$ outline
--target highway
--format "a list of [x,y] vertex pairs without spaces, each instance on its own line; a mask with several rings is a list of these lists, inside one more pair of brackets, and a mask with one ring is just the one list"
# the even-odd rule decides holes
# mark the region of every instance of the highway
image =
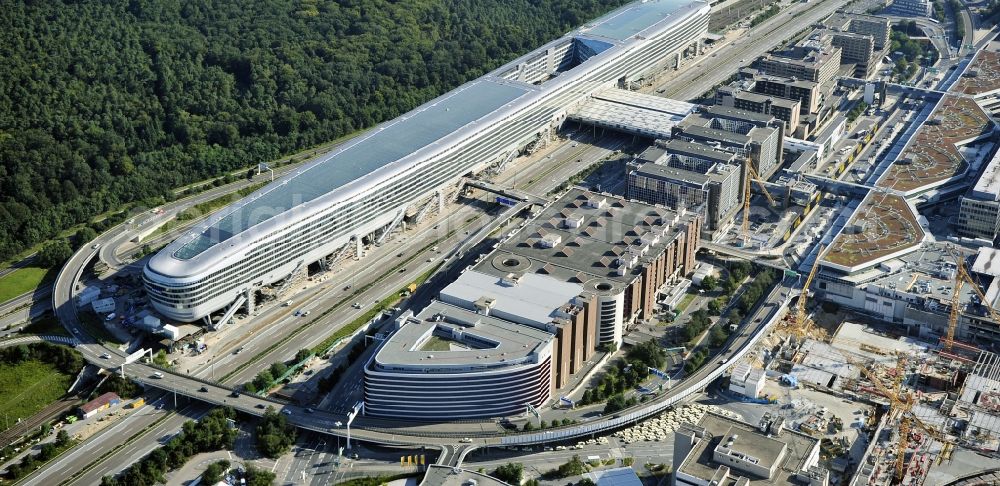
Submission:
[[[289,319],[290,309],[271,308],[252,321],[269,323],[270,332],[253,333],[236,343],[247,350],[236,356],[228,352],[236,346],[218,346],[209,360],[185,370],[198,377],[228,376],[225,382],[237,384],[247,380],[266,364],[290,357],[297,350],[319,342],[339,323],[349,322],[362,311],[347,307],[342,300],[328,307],[337,308],[306,331],[295,333],[303,319]],[[346,436],[335,424],[346,419],[342,415],[321,411],[309,414],[301,407],[281,404],[251,396],[232,397],[230,388],[207,382],[198,384],[191,377],[167,373],[161,378],[154,378],[155,368],[133,363],[126,367],[127,373],[143,383],[208,402],[230,405],[249,413],[260,415],[261,407],[270,404],[289,410],[291,422],[309,430]],[[779,40],[781,35],[813,18],[821,18],[843,4],[842,0],[813,3],[803,15],[780,15],[755,29],[755,40],[737,43],[731,48],[716,48],[716,56],[686,67],[670,84],[699,94],[717,82],[705,77],[706,70],[725,78],[725,70],[732,61],[757,50],[761,53]],[[518,161],[497,179],[508,180],[516,187],[540,194],[622,146],[624,141],[613,141],[602,147],[562,143],[532,159],[530,168],[517,167],[524,161]],[[98,357],[106,349],[81,331],[72,300],[75,285],[84,267],[99,252],[88,246],[76,253],[62,270],[55,284],[52,299],[58,318],[82,344],[78,348],[89,361],[112,367],[122,362],[123,353],[114,351],[110,360],[103,361]],[[676,401],[722,372],[721,367],[708,365],[665,395],[622,417],[589,421],[583,425],[546,431],[564,438],[614,428],[639,420]],[[437,264],[417,257],[404,274],[383,275],[386,266],[393,267],[393,251],[374,252],[358,264],[364,267],[350,280],[360,287],[377,277],[379,283],[364,293],[349,298],[368,303],[380,299],[387,289],[398,289],[414,276]],[[465,430],[436,435],[406,435],[407,431],[382,431],[376,427],[363,428],[365,419],[359,419],[358,428],[352,431],[355,437],[387,444],[454,444]],[[760,316],[750,330],[737,333],[721,359],[730,359],[752,344],[767,324],[773,321],[781,302],[773,293],[769,298],[770,311]],[[323,314],[320,302],[335,299],[343,284],[344,274],[333,278],[338,283],[308,290],[303,296],[295,296],[295,309],[311,304],[314,314]],[[134,235],[126,225],[121,225],[100,236],[93,244],[101,244],[102,256],[112,266],[120,266],[115,250]],[[553,439],[554,435],[523,434],[500,437],[497,429],[482,431],[475,445],[542,442]],[[96,471],[114,471],[126,466],[133,456],[156,446],[155,438],[148,434],[136,441],[133,453],[115,456]],[[196,203],[190,199],[164,206],[164,211],[143,224],[156,226],[181,207]],[[417,249],[432,234],[407,235],[407,248]],[[172,415],[162,422],[162,427],[176,429],[185,418]],[[195,197],[199,201],[210,200],[226,190],[218,188]],[[93,454],[80,454],[71,466],[82,466]],[[450,218],[460,221],[470,213],[459,207]],[[293,335],[271,349],[276,334]],[[589,137],[579,134],[579,141],[586,142]],[[785,289],[783,300],[792,293]],[[696,83],[708,84],[703,90]],[[796,3],[792,10],[803,9]],[[258,366],[246,366],[252,360]],[[97,444],[94,453],[103,449]],[[450,240],[441,244],[458,244]],[[456,222],[452,227],[465,227]]]
[[726,80],[736,72],[799,31],[822,20],[846,4],[848,0],[824,0],[805,3],[797,2],[753,29],[746,36],[742,36],[726,46],[713,49],[711,54],[703,56],[677,75],[672,77],[663,77],[664,81],[654,88],[657,92],[668,98],[691,101],[696,99],[710,89]]
[[[335,278],[336,283],[315,287],[292,297],[297,304],[289,308],[276,306],[266,308],[249,324],[240,323],[236,326],[252,326],[249,332],[242,327],[231,342],[213,347],[212,353],[199,358],[209,360],[183,370],[207,379],[233,373],[225,382],[239,384],[249,380],[262,368],[275,361],[288,359],[299,349],[317,344],[336,329],[336,324],[349,322],[369,308],[371,303],[383,298],[386,289],[398,289],[409,283],[413,277],[437,265],[438,261],[426,262],[427,252],[415,252],[448,232],[454,232],[453,238],[439,245],[456,244],[464,237],[465,226],[480,224],[479,220],[465,221],[482,212],[478,208],[462,206],[415,233],[408,233],[370,252],[362,261],[348,264]],[[527,161],[519,160],[497,179],[514,181],[525,189],[543,192],[554,185],[550,180],[536,175],[554,173],[562,180],[605,157],[623,143],[612,138],[610,147],[564,143],[543,152],[535,159],[552,161],[521,168]],[[88,246],[72,257],[62,271],[56,283],[62,294],[59,317],[63,323],[79,323],[69,295],[78,274],[97,252]],[[106,350],[83,333],[77,325],[70,325],[75,336],[84,344],[77,348],[91,361],[110,368],[121,364],[124,354],[115,350],[110,360],[101,360],[98,356]],[[288,335],[311,321],[291,316],[295,309],[308,308],[316,316],[331,306],[338,311],[319,319],[309,327],[316,332],[301,332],[273,349],[268,349],[275,341],[275,336]],[[126,467],[131,461],[116,454],[114,458],[93,471],[96,477]],[[116,228],[94,242],[111,249],[130,238]],[[387,271],[389,275],[363,294],[351,295],[343,290],[345,280],[360,288]],[[158,445],[155,436],[148,434],[131,446],[140,456]],[[177,429],[189,417],[174,414],[159,427]],[[199,399],[214,397],[228,400],[228,388],[212,388],[214,395],[189,394]],[[164,379],[151,384],[170,389],[170,376],[177,380],[175,384],[190,383],[189,379],[167,374]],[[74,455],[69,467],[84,467],[95,454]],[[418,262],[403,273],[392,271],[401,259]],[[148,383],[154,370],[138,368]],[[90,446],[106,453],[115,444]],[[350,308],[354,301],[367,303],[361,310]],[[576,134],[577,140],[585,142],[591,139],[587,134]],[[245,411],[260,414],[255,402]],[[40,474],[40,478],[55,478],[59,475]],[[231,349],[244,348],[242,353],[232,354]],[[126,366],[130,376],[135,365]],[[81,478],[75,484],[89,484]]]

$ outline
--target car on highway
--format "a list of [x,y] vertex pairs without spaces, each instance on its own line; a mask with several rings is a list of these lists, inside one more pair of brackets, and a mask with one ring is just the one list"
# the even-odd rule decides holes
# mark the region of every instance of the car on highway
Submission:
[[108,353],[104,353],[100,355],[101,360],[102,359],[108,359],[110,358],[110,354]]
[[91,246],[93,247],[90,248],[97,250],[95,249],[99,249],[101,245],[98,243]]
[[362,306],[360,302],[356,302],[352,304],[352,308],[357,309],[361,309],[362,307]]
[[343,288],[346,292],[346,290],[350,290],[353,286],[349,284],[347,285]]
[[235,398],[239,398],[240,396],[240,394],[238,390],[233,390],[230,395],[231,397]]
[[260,403],[256,405],[255,408],[261,409],[265,409],[267,407],[262,403]]
[[281,413],[282,413],[289,416],[293,413],[288,409],[282,409]]
[[157,379],[161,379],[163,378],[163,374],[160,372],[154,372],[152,375],[152,377]]
[[314,413],[314,409],[311,408],[307,408],[305,409],[306,413]]
[[199,388],[199,392],[208,392],[208,391],[207,387],[203,386]]
[[311,311],[308,310],[301,312],[301,316],[304,317],[310,315]]
[[471,438],[464,438],[459,440],[460,443],[471,443],[473,442]]

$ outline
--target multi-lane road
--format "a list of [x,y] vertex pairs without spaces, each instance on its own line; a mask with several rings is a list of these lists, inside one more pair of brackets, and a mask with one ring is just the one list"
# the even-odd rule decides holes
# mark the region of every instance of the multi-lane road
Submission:
[[[300,349],[314,346],[337,328],[367,311],[372,303],[385,297],[385,289],[400,289],[418,275],[436,266],[438,254],[426,249],[433,242],[444,248],[456,244],[485,221],[475,217],[482,212],[478,207],[461,207],[370,252],[365,258],[323,284],[314,286],[293,297],[296,306],[264,308],[254,319],[239,324],[243,329],[233,329],[233,339],[224,345],[217,345],[204,362],[181,371],[210,380],[228,375],[225,383],[239,384],[249,380],[262,368],[274,361],[287,359]],[[601,146],[586,144],[588,136],[580,134],[577,142],[555,145],[528,162],[521,160],[498,180],[514,182],[519,188],[543,193],[572,174],[604,158],[622,144],[620,140]],[[104,361],[98,357],[106,350],[81,331],[71,297],[72,290],[83,268],[98,252],[89,246],[76,254],[64,268],[56,284],[61,293],[58,308],[60,318],[83,344],[78,347],[89,360],[110,368],[117,366],[124,360],[124,353],[114,352]],[[166,373],[163,379],[150,378],[156,371],[137,364],[125,367],[127,373],[160,388],[182,390],[197,399],[211,399],[228,404],[233,401],[228,388],[208,386],[208,392],[197,392],[200,386],[192,387],[190,378]],[[87,484],[87,480],[126,467],[133,456],[148,452],[158,444],[154,435],[148,434],[128,446],[137,453],[124,456],[119,454],[87,475],[77,479],[75,484]],[[127,228],[116,228],[93,242],[111,250],[131,238]],[[85,467],[96,454],[69,454],[62,460],[66,467]],[[294,310],[307,309],[316,316],[331,308],[336,310],[312,322],[291,315]],[[158,428],[177,428],[190,417],[180,414],[167,418]],[[31,480],[42,484],[61,475],[50,474],[48,467]],[[241,403],[248,402],[245,412],[260,414],[259,403],[244,396]],[[90,446],[104,452],[116,446],[120,441],[109,440]],[[370,289],[357,294],[343,290],[346,281],[359,288],[374,284]],[[282,342],[279,338],[293,333],[308,324],[308,329]],[[410,261],[405,272],[395,270],[401,261]],[[361,309],[353,309],[350,304],[356,301],[365,305]],[[141,430],[145,424],[137,423],[129,430]],[[331,419],[326,423],[331,428],[339,419]],[[244,349],[240,354],[232,354],[232,349]],[[305,416],[304,407],[294,411]],[[164,209],[177,212],[178,206]],[[157,224],[161,221],[150,221],[145,224]]]
[[757,58],[798,32],[820,21],[848,3],[848,0],[825,0],[806,3],[795,2],[782,11],[724,47],[717,47],[708,54],[696,59],[688,68],[680,72],[675,76],[665,77],[663,83],[655,87],[657,92],[661,92],[666,97],[681,100],[695,100],[711,88],[723,82],[743,67],[747,66]]
[[[349,322],[365,310],[350,309],[341,293],[344,276],[334,277],[326,288],[315,287],[294,298],[303,305],[315,305],[317,315],[324,305],[334,310],[302,332],[272,348],[275,335],[287,335],[305,324],[301,318],[293,319],[277,307],[266,310],[254,321],[267,322],[269,331],[263,330],[237,342],[245,351],[239,355],[228,354],[224,346],[212,357],[215,361],[194,366],[190,375],[205,377],[228,375],[227,383],[239,383],[248,379],[261,367],[279,359],[287,359],[297,350],[319,342],[339,324]],[[689,66],[669,83],[682,98],[687,92],[699,94],[718,82],[712,76],[723,77],[745,58],[760,54],[805,23],[819,19],[843,4],[843,0],[829,0],[813,4],[802,14],[795,5],[787,20],[780,15],[754,30],[754,35],[727,48],[717,48],[714,55]],[[588,144],[578,147],[576,142],[559,144],[533,159],[534,164],[524,170],[514,167],[500,178],[520,188],[528,188],[537,194],[550,189],[585,167],[598,161],[622,145],[621,141],[602,147]],[[196,382],[190,377],[165,373],[162,378],[154,378],[155,369],[139,364],[126,366],[126,372],[147,384],[209,402],[229,405],[257,415],[270,401],[245,395],[233,397],[228,387]],[[83,268],[99,251],[88,247],[73,256],[58,277],[53,295],[53,305],[59,318],[83,344],[78,347],[89,361],[103,363],[98,356],[106,350],[82,331],[71,299]],[[368,303],[383,298],[385,289],[398,289],[415,275],[435,266],[437,262],[426,262],[422,255],[413,255],[415,264],[403,274],[385,271],[395,268],[392,249],[364,260],[364,266],[354,278],[357,285],[373,282],[379,283],[364,293],[347,298]],[[342,435],[345,431],[336,426],[346,418],[341,415],[318,411],[312,414],[300,407],[276,404],[289,411],[292,421],[308,429]],[[389,430],[355,430],[355,437],[387,443],[452,444],[461,436],[456,434],[410,436]],[[135,236],[131,229],[122,224],[98,238],[93,244],[100,244],[108,264],[116,265],[115,248]],[[155,436],[148,434],[130,445],[132,453],[115,456],[102,467],[94,468],[96,474],[119,469],[135,456],[156,446]],[[694,386],[721,370],[709,364],[659,399],[645,406],[644,411],[690,392],[685,385]],[[757,336],[768,320],[762,313],[735,337],[720,360],[740,351]],[[406,249],[422,248],[440,234],[425,230],[407,237]],[[73,452],[64,459],[68,467],[83,466],[93,455]],[[160,224],[186,203],[174,203],[163,208],[164,212],[145,224]],[[183,418],[172,415],[156,426],[176,430]],[[48,468],[31,480],[40,483],[62,476]],[[196,196],[197,201],[208,201],[227,190],[220,188]],[[463,208],[446,217],[472,224],[463,218],[472,213]],[[124,355],[116,352],[104,363],[108,368],[119,364]],[[442,246],[457,244],[463,231],[457,231],[452,237],[441,242]],[[594,420],[586,424],[592,429],[604,422],[612,428],[614,420]],[[499,437],[476,438],[478,444],[497,444]],[[788,298],[789,290],[785,288],[779,300]],[[773,311],[782,304],[768,301]],[[260,366],[246,366],[251,359]],[[456,222],[451,227],[463,228],[462,223]],[[559,435],[572,434],[571,428]],[[525,437],[526,442],[539,440]],[[187,199],[186,205],[197,203]]]

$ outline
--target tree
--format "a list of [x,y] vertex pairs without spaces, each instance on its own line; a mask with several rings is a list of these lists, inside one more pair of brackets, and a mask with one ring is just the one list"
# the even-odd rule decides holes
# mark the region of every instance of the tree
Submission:
[[523,425],[522,429],[525,431],[530,431],[535,429],[535,427],[529,420]]
[[288,366],[283,362],[274,362],[270,367],[270,374],[274,377],[272,378],[276,380],[282,376],[288,370]]
[[166,351],[161,349],[153,356],[152,362],[156,365],[165,368],[170,368],[171,366],[169,359],[167,357]]
[[596,483],[592,480],[588,478],[584,478],[582,479],[576,483],[576,486],[596,486]]
[[272,406],[267,408],[261,422],[256,429],[256,438],[257,448],[260,453],[271,458],[275,458],[288,451],[295,440],[295,429],[287,423],[285,416],[276,412]]
[[75,247],[78,248],[82,247],[88,244],[92,241],[96,239],[98,235],[95,230],[87,226],[85,226],[77,231],[73,238]]
[[621,4],[621,0],[456,2],[444,8],[437,2],[378,2],[375,6],[357,2],[301,2],[297,4],[267,0],[250,9],[237,0],[221,0],[208,8],[198,2],[28,2],[6,13],[2,38],[4,68],[0,74],[0,116],[4,121],[0,158],[0,259],[6,259],[79,223],[112,226],[128,219],[131,207],[159,205],[176,197],[172,188],[212,179],[221,183],[249,173],[257,161],[269,161],[349,134],[397,116]]
[[70,437],[67,431],[63,429],[61,429],[56,436],[55,442],[58,447],[62,447],[69,443]]
[[586,471],[586,465],[580,460],[579,455],[574,455],[569,461],[559,466],[551,475],[552,476],[558,478],[562,478],[581,475]]
[[309,349],[300,349],[296,354],[294,358],[294,363],[300,363],[308,359],[312,356],[312,351]]
[[725,343],[728,337],[728,334],[725,330],[722,325],[717,325],[711,328],[709,337],[711,346],[718,347]]
[[201,478],[203,484],[210,485],[215,485],[223,479],[223,476],[229,468],[231,464],[226,460],[221,460],[209,465],[202,474]]
[[40,266],[47,268],[54,268],[60,266],[73,255],[73,251],[68,242],[64,239],[58,239],[47,243],[39,250],[37,257],[37,261]]
[[708,312],[712,315],[716,316],[720,315],[722,309],[722,305],[718,299],[714,299],[709,301],[707,305]]
[[245,478],[248,486],[268,486],[272,485],[276,475],[270,471],[257,468],[253,466],[248,466],[244,474],[244,480]]
[[706,291],[710,291],[715,289],[719,283],[717,278],[711,275],[706,275],[702,280],[700,287]]
[[523,466],[519,463],[507,463],[496,468],[490,475],[506,483],[514,485],[519,485],[521,482],[523,474]]

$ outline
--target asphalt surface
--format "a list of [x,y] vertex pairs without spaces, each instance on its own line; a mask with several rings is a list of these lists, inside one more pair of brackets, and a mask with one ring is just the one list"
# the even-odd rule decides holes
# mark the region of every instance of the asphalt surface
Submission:
[[[804,17],[789,15],[785,12],[754,30],[764,32],[745,42],[737,41],[735,51],[717,48],[714,62],[704,59],[673,79],[669,84],[700,93],[716,83],[703,74],[709,72],[722,76],[736,69],[728,65],[755,50],[764,51],[778,41],[783,34],[790,34],[813,16],[821,18],[844,2],[829,0],[825,2],[811,4]],[[606,147],[578,146],[574,143],[565,143],[553,150],[553,161],[534,165],[544,168],[538,171],[507,169],[515,175],[512,182],[517,188],[530,187],[535,191],[554,186],[622,145],[621,141]],[[128,373],[142,382],[203,400],[226,404],[251,413],[260,413],[259,405],[267,405],[268,401],[245,395],[231,398],[229,389],[211,384],[194,384],[191,378],[165,373],[162,378],[155,378],[156,369],[135,363],[126,367]],[[99,355],[106,350],[81,332],[72,301],[73,287],[77,274],[99,251],[87,247],[73,256],[56,281],[53,303],[59,318],[83,344],[77,348],[92,362],[101,362]],[[284,406],[291,414],[292,421],[312,430],[344,434],[335,424],[344,420],[343,416],[323,412],[307,413],[302,407]],[[303,332],[277,349],[271,350],[258,361],[261,367],[279,359],[286,359],[297,350],[319,341],[332,330],[325,325],[314,327],[322,333]],[[424,444],[451,444],[457,441],[456,436],[436,437],[403,437],[389,431],[367,430],[361,433],[366,439],[388,443],[399,442],[416,442]],[[121,265],[112,251],[134,235],[124,224],[97,238],[111,266]],[[237,357],[223,358],[221,349],[215,356],[219,358],[213,368],[206,363],[191,370],[192,374],[204,377],[224,374],[239,368],[242,360]],[[753,329],[736,333],[731,344],[721,359],[742,347],[764,324],[759,322]],[[379,282],[379,289],[393,288],[434,265],[427,264],[408,269],[408,275]],[[269,344],[274,338],[262,333],[262,338],[248,342],[242,356],[253,357],[257,349],[266,347],[256,342]],[[107,470],[113,471],[127,465],[133,454],[116,454],[107,463]],[[164,212],[144,224],[159,224],[186,203],[163,207]],[[362,311],[343,312],[344,305],[341,310],[329,316],[330,321],[347,322]],[[156,445],[153,434],[147,434],[136,441],[136,450]],[[235,383],[256,373],[256,367],[252,366],[233,375],[229,381]],[[174,431],[184,419],[170,416],[160,426]],[[709,375],[717,367],[707,366],[692,375],[690,382]],[[689,392],[682,383],[662,398],[675,397]],[[195,197],[199,202],[219,196],[226,189],[218,188],[218,193],[207,192]],[[121,362],[123,353],[115,352],[107,364],[112,366]],[[377,268],[380,263],[366,259],[367,268]],[[496,439],[475,439],[478,444],[495,443]],[[80,467],[89,458],[80,458],[72,464]],[[281,333],[288,332],[281,326],[275,326]],[[362,276],[356,281],[359,286],[364,281]],[[684,82],[684,76],[691,76],[692,80]],[[188,199],[187,205],[198,203]],[[777,300],[767,305],[777,306]],[[707,84],[702,90],[698,83]],[[288,317],[274,316],[278,320]]]
[[727,79],[736,72],[799,31],[823,19],[848,3],[847,0],[815,0],[808,3],[795,3],[753,29],[746,35],[739,37],[729,45],[716,47],[706,55],[699,58],[688,68],[676,76],[665,78],[663,83],[656,87],[656,91],[668,98],[687,101],[696,99],[711,88]]
[[[226,382],[237,384],[247,381],[261,369],[274,361],[288,359],[299,349],[317,344],[335,329],[332,325],[348,322],[369,309],[371,303],[383,298],[385,288],[402,288],[414,277],[437,265],[437,260],[427,263],[425,254],[415,255],[415,250],[454,228],[454,244],[464,236],[465,220],[478,209],[460,208],[443,218],[434,221],[437,230],[425,229],[415,234],[406,234],[371,252],[361,263],[363,268],[349,276],[343,275],[333,284],[316,287],[292,298],[297,304],[289,308],[272,306],[252,320],[269,323],[261,333],[254,332],[206,356],[207,361],[185,371],[208,380],[238,370]],[[604,158],[614,149],[586,144],[575,147],[570,142],[550,150],[556,165],[537,164],[533,167],[509,172],[500,178],[511,177],[522,187],[533,190],[540,190],[550,186],[540,174],[551,174],[564,180],[581,169]],[[58,315],[63,323],[79,323],[69,297],[74,277],[98,252],[89,246],[72,256],[56,283],[61,292]],[[302,333],[256,360],[256,364],[237,370],[272,344],[276,336],[289,333],[307,321],[290,315],[297,309],[308,309],[318,315],[331,301],[340,309],[312,327],[315,331]],[[341,285],[346,279],[358,288],[388,269],[395,268],[401,250],[406,260],[413,254],[417,266],[410,266],[405,273],[392,273],[372,289],[360,295],[352,295],[349,300],[367,303],[361,310],[351,308]],[[118,453],[92,472],[95,477],[122,469],[133,462],[133,456],[147,452],[158,444],[155,435],[147,434],[130,446],[137,452],[133,454]],[[102,360],[98,357],[106,350],[71,324],[74,336],[85,344],[78,347],[89,360],[101,363],[107,367],[117,366],[123,361],[124,353],[112,351],[110,359]],[[140,380],[165,389],[181,389],[188,379],[168,374],[162,379],[153,378],[154,369],[130,364],[126,369],[129,376],[137,372]],[[94,241],[111,256],[115,247],[129,240],[133,234],[125,228],[116,228]],[[188,385],[188,394],[200,399],[210,399],[229,404],[233,401],[228,388],[208,386],[209,392],[196,392],[201,388]],[[64,467],[82,468],[94,457],[115,447],[110,443],[90,445],[98,454],[73,454]],[[158,428],[175,430],[190,417],[177,415],[167,418]],[[180,207],[165,207],[158,219],[147,221],[146,225],[160,224]],[[258,402],[244,395],[241,399],[247,412],[259,414]],[[186,202],[190,205],[219,196],[215,193]],[[330,429],[344,417],[324,421]],[[238,355],[230,351],[238,346],[244,350]],[[295,410],[298,415],[307,415],[303,407]],[[577,134],[580,141],[589,140],[586,134]],[[89,484],[84,478],[79,478],[75,484]]]

